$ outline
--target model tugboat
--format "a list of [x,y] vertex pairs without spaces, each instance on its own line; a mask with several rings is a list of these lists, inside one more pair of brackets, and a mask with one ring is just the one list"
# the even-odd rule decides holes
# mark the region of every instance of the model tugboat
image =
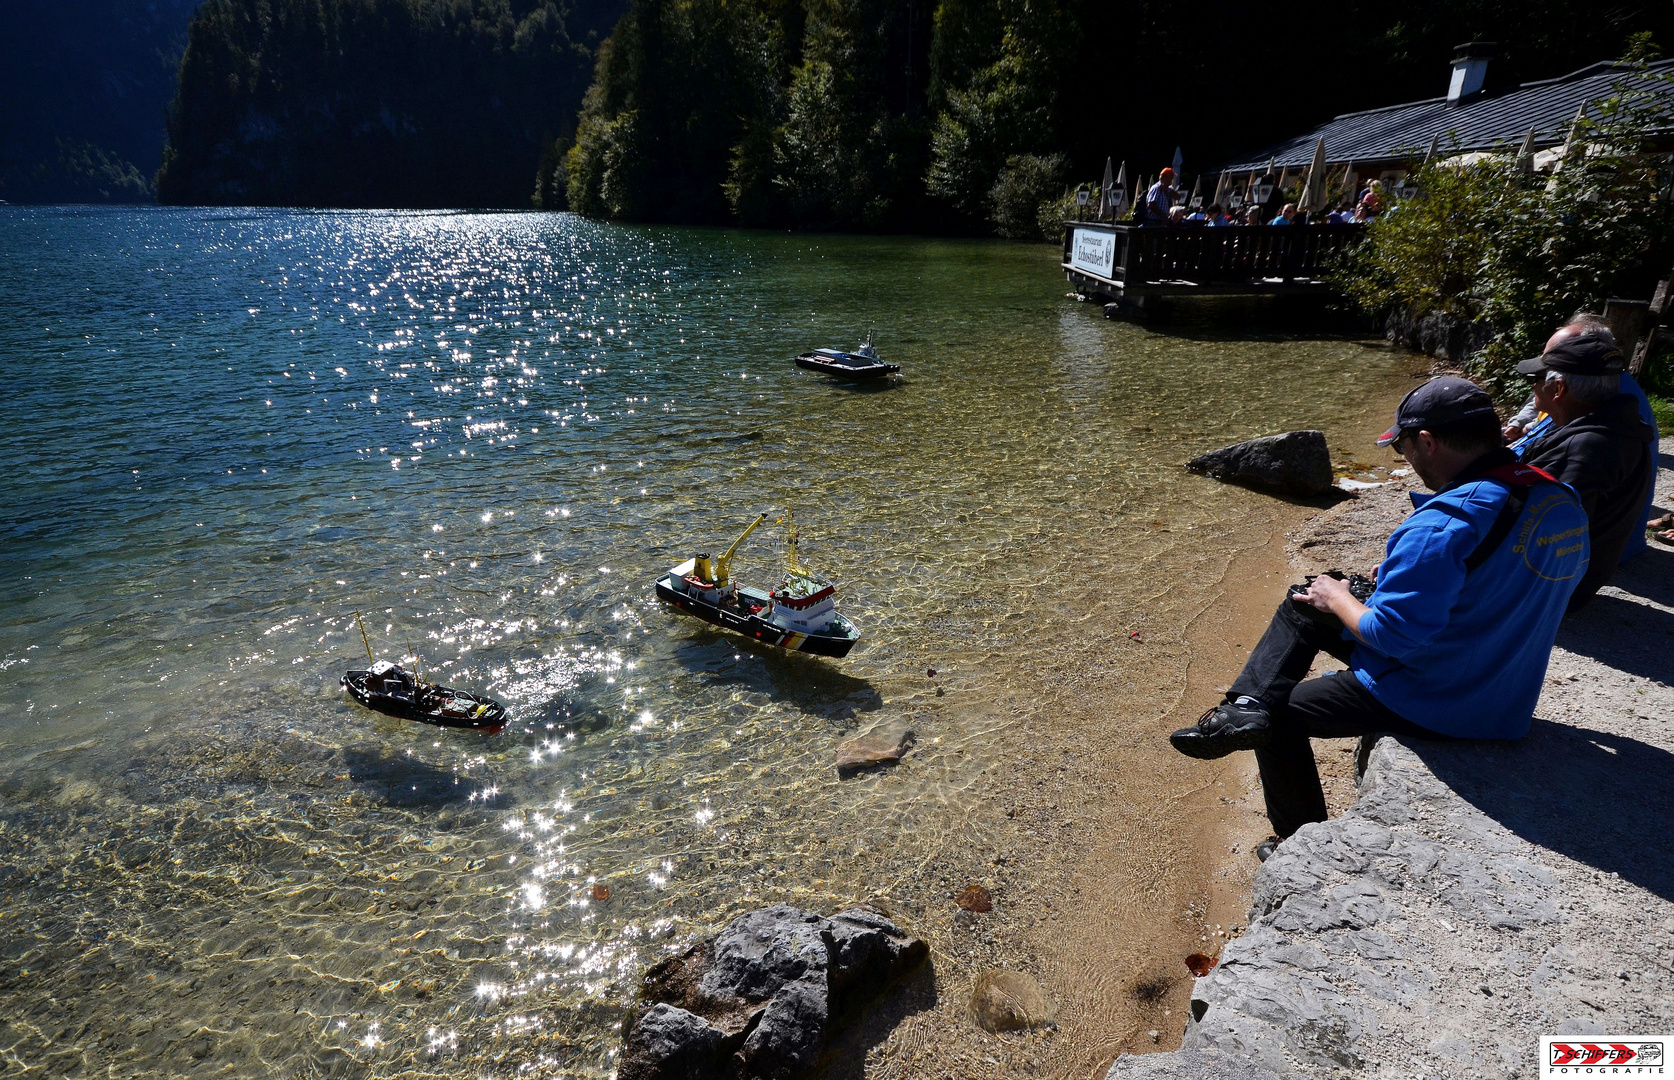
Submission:
[[865,340],[853,353],[835,349],[820,348],[796,357],[794,362],[801,368],[849,380],[873,379],[900,373],[900,365],[886,363],[878,355],[872,344],[872,333],[869,329]]
[[373,661],[363,625],[361,631],[371,665],[370,669],[351,669],[341,678],[341,687],[359,704],[390,715],[439,727],[471,729],[493,734],[503,730],[508,712],[503,704],[481,695],[424,681],[415,672],[409,672],[389,660]]
[[718,559],[703,552],[671,569],[656,582],[656,595],[679,610],[749,638],[786,649],[836,658],[845,657],[859,639],[859,628],[835,609],[835,584],[798,562],[796,551],[796,528],[788,510],[785,518],[789,526],[789,553],[785,575],[778,587],[770,590],[735,582],[730,575],[731,562],[739,547],[768,516],[760,514]]

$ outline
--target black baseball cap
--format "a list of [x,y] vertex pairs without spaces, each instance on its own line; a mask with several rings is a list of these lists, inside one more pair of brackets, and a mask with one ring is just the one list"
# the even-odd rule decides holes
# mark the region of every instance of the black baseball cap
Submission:
[[1601,376],[1620,373],[1625,367],[1623,355],[1619,347],[1614,341],[1602,336],[1591,335],[1567,338],[1543,354],[1521,362],[1517,366],[1518,372],[1526,376],[1536,376],[1548,371],[1588,376]]
[[1396,409],[1395,424],[1377,439],[1378,446],[1389,446],[1406,431],[1427,430],[1436,431],[1470,419],[1486,416],[1498,417],[1489,395],[1475,384],[1462,378],[1443,376],[1431,380],[1409,392]]

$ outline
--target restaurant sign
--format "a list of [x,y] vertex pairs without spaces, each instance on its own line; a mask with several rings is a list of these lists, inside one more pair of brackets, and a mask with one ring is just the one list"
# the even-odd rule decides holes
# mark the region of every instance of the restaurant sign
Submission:
[[1108,279],[1112,278],[1116,245],[1115,233],[1102,230],[1075,228],[1072,240],[1071,263],[1074,268]]

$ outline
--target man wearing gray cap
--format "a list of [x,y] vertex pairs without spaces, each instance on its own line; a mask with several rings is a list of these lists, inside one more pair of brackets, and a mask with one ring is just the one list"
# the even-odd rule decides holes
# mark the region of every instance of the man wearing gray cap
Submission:
[[[1410,392],[1397,409],[1395,424],[1378,441],[1402,454],[1434,495],[1412,494],[1415,509],[1389,538],[1374,589],[1358,598],[1347,581],[1322,575],[1284,600],[1223,701],[1169,740],[1186,755],[1209,760],[1243,749],[1255,750],[1270,821],[1277,836],[1288,837],[1305,823],[1326,820],[1326,809],[1309,740],[1386,732],[1424,737],[1519,738],[1529,729],[1558,625],[1589,560],[1588,522],[1576,493],[1543,471],[1521,463],[1502,443],[1497,415],[1486,393],[1466,380],[1443,376]],[[1320,650],[1348,663],[1350,670],[1303,681]]]
[[1609,580],[1631,538],[1640,537],[1656,469],[1653,429],[1642,420],[1636,397],[1619,389],[1624,357],[1612,338],[1601,336],[1554,336],[1543,355],[1519,363],[1517,371],[1532,380],[1537,407],[1552,418],[1552,429],[1522,449],[1521,460],[1554,476],[1575,489],[1589,517],[1592,563],[1569,602],[1571,611],[1580,608]]

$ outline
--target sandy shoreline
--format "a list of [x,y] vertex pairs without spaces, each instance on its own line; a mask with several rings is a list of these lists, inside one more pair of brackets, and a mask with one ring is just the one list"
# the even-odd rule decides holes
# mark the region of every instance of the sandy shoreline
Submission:
[[[1179,612],[1160,594],[1156,606],[1173,614],[1173,625],[1107,626],[1041,658],[1042,696],[1015,725],[1011,776],[996,778],[992,794],[1008,828],[993,831],[990,850],[958,849],[894,884],[875,901],[932,944],[931,971],[838,1040],[826,1075],[869,1078],[1022,1077],[1100,1078],[1118,1056],[1177,1048],[1185,1028],[1193,978],[1184,961],[1191,952],[1214,954],[1243,927],[1257,862],[1252,848],[1270,833],[1252,761],[1247,754],[1212,763],[1187,760],[1168,747],[1166,733],[1190,722],[1225,689],[1297,573],[1290,550],[1320,511],[1250,492],[1217,577],[1192,593],[1191,607]],[[1038,981],[1057,1008],[1057,1027],[1028,1033],[988,1035],[968,1017],[967,1002],[975,976],[992,967],[1023,971]],[[1398,398],[1368,404],[1364,445],[1332,448],[1340,466],[1379,460],[1371,440]],[[1345,746],[1341,763],[1331,751],[1320,754],[1334,811],[1352,798],[1351,749]],[[979,916],[957,910],[951,894],[965,880],[991,890],[995,908]]]
[[[1184,1052],[1132,1058],[1111,1073],[1132,1080],[1210,1075],[1264,1078],[1326,1075],[1527,1077],[1544,1061],[1543,1034],[1613,1045],[1640,1032],[1666,1032],[1674,1014],[1668,971],[1674,959],[1674,881],[1667,858],[1674,793],[1667,722],[1674,700],[1666,640],[1674,633],[1674,550],[1655,544],[1620,567],[1584,610],[1570,615],[1559,629],[1530,734],[1512,742],[1378,738],[1357,786],[1341,780],[1353,803],[1287,841],[1256,875],[1249,931],[1227,949],[1222,965],[1194,985]],[[1305,524],[1288,549],[1299,569],[1362,568],[1377,558],[1382,539],[1408,512],[1411,481],[1372,491]],[[1657,511],[1674,503],[1674,473],[1658,476]],[[1672,438],[1660,447],[1665,465],[1674,451]]]

